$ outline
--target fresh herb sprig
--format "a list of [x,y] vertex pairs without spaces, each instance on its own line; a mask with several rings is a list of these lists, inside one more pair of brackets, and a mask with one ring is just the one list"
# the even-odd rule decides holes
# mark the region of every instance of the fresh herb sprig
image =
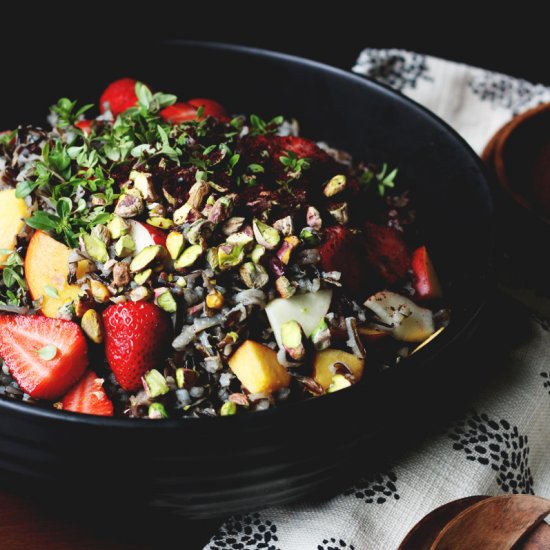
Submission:
[[4,261],[0,263],[2,267],[2,280],[0,284],[0,303],[16,306],[21,306],[25,300],[27,292],[27,286],[24,275],[24,263],[22,258],[17,251],[13,251],[9,249],[0,249],[0,255],[6,257]]
[[379,172],[375,166],[368,166],[364,168],[359,176],[359,182],[362,187],[368,190],[373,188],[381,198],[386,195],[387,190],[395,187],[395,179],[398,173],[398,169],[396,168],[388,172],[388,166],[385,162]]

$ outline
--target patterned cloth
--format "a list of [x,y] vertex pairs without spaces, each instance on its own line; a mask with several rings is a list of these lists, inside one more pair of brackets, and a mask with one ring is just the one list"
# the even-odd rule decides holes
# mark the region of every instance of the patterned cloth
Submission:
[[[548,322],[538,320],[524,309],[501,298],[488,305],[483,323],[475,338],[474,349],[484,350],[475,356],[480,372],[488,372],[459,414],[442,432],[434,434],[378,472],[368,472],[350,488],[322,503],[299,503],[228,519],[207,545],[208,550],[234,550],[255,549],[278,550],[394,550],[414,524],[433,509],[451,500],[477,494],[534,493],[550,499],[550,363]],[[478,153],[492,135],[514,115],[550,98],[550,89],[488,71],[405,51],[365,49],[361,54],[353,70],[393,87],[434,111],[460,132]]]

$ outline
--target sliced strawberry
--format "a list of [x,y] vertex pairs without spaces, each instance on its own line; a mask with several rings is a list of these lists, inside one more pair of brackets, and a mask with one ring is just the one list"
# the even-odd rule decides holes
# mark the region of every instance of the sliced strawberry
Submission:
[[62,401],[63,410],[81,413],[103,416],[113,416],[114,412],[113,404],[103,389],[103,379],[99,378],[93,371],[89,371],[80,381],[75,384],[63,398]]
[[[87,344],[84,336],[79,326],[72,322],[35,315],[31,316],[17,315],[0,315],[0,354],[12,375],[23,390],[34,398],[52,400],[59,398],[81,377],[88,365]],[[44,356],[52,356],[48,361]]]
[[279,137],[279,148],[282,155],[285,152],[291,151],[300,158],[308,158],[313,162],[326,162],[330,160],[329,156],[326,152],[319,148],[314,141],[302,137],[290,136],[285,136],[283,137]]
[[212,116],[218,118],[223,119],[227,117],[227,113],[223,105],[216,101],[211,99],[203,98],[195,98],[187,100],[187,103],[197,109],[203,106],[203,117]]
[[376,224],[369,222],[365,225],[366,231],[365,241],[366,249],[366,253],[368,262],[375,272],[387,283],[393,284],[406,276],[411,264],[410,254],[401,234],[395,228]]
[[142,386],[141,378],[147,371],[160,366],[169,349],[170,337],[173,330],[169,316],[162,310],[150,302],[129,302],[110,306],[102,313],[105,327],[105,350],[108,363],[121,387],[127,391],[136,391]]
[[80,129],[84,134],[89,135],[91,134],[92,128],[92,121],[90,120],[80,120],[82,121],[78,121],[73,125],[76,127]]
[[107,110],[110,109],[114,117],[137,104],[137,97],[135,91],[136,80],[129,78],[122,78],[111,83],[104,91],[100,99],[100,107],[101,114]]
[[185,122],[192,121],[197,119],[197,109],[188,103],[178,102],[161,110],[160,113],[161,117],[167,122],[174,124],[179,124]]
[[437,274],[431,261],[425,246],[421,246],[414,251],[412,257],[412,266],[414,277],[414,286],[418,297],[425,300],[440,298],[442,295],[442,289]]
[[337,225],[326,229],[325,234],[326,240],[319,250],[321,259],[321,266],[324,271],[337,271],[341,272],[341,280],[343,284],[354,292],[359,292],[364,281],[364,271],[360,259],[360,251],[358,245],[357,238],[347,229],[341,225]]

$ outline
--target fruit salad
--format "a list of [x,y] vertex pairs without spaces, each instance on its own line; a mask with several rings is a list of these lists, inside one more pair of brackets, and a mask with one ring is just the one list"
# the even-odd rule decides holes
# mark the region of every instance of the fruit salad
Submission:
[[64,98],[51,107],[48,129],[24,125],[0,135],[0,398],[20,399],[38,406],[85,414],[156,419],[243,414],[339,391],[369,380],[366,374],[393,367],[445,328],[450,318],[443,290],[424,240],[415,227],[414,201],[394,167],[356,162],[345,152],[300,136],[298,122],[279,116],[265,120],[255,114],[231,116],[225,106],[212,99],[198,98],[183,100],[126,77],[110,84],[99,99],[99,109]]

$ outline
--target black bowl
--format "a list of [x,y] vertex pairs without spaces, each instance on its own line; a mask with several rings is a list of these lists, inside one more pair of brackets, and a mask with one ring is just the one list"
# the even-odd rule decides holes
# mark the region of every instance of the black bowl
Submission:
[[361,444],[374,456],[381,450],[369,446],[374,435],[389,428],[388,421],[409,414],[410,399],[429,399],[429,392],[449,391],[445,386],[461,375],[444,367],[444,354],[455,351],[474,325],[485,297],[490,249],[491,200],[478,157],[453,130],[426,110],[398,94],[361,77],[311,61],[255,49],[217,44],[174,42],[128,60],[93,60],[94,83],[61,72],[32,102],[23,105],[17,90],[3,92],[8,96],[0,109],[4,128],[22,122],[42,123],[49,104],[62,95],[95,102],[108,81],[128,74],[184,97],[213,97],[223,102],[232,112],[253,112],[265,117],[280,114],[300,120],[303,135],[324,140],[352,153],[356,158],[400,167],[399,179],[412,189],[418,205],[418,219],[446,288],[453,311],[452,323],[438,338],[396,368],[336,394],[257,413],[235,417],[159,421],[112,419],[46,410],[4,399],[0,399],[0,470],[27,486],[72,495],[81,501],[109,489],[109,501],[140,507],[145,505],[169,509],[189,518],[213,517],[288,502],[321,489],[348,470]]

